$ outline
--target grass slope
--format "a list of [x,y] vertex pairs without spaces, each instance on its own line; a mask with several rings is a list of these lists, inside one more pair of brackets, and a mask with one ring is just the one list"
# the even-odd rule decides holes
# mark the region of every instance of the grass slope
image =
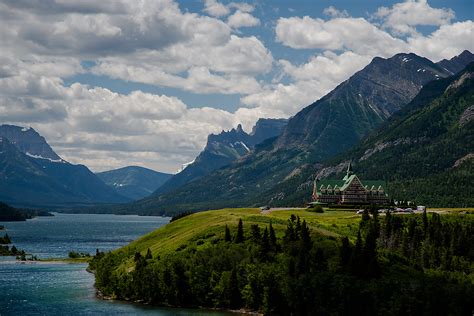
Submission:
[[341,235],[356,236],[360,217],[352,212],[342,211],[331,211],[323,213],[315,213],[302,209],[282,210],[272,211],[268,214],[261,214],[259,209],[238,208],[234,209],[225,209],[201,212],[187,216],[172,222],[150,233],[118,250],[133,253],[138,250],[144,256],[149,248],[154,256],[162,255],[188,247],[204,248],[210,246],[213,240],[223,236],[225,225],[228,225],[231,231],[235,231],[240,217],[244,224],[244,229],[248,230],[250,224],[259,224],[262,228],[271,222],[278,236],[282,236],[286,227],[288,219],[293,213],[307,222],[313,233],[322,235],[335,237]]

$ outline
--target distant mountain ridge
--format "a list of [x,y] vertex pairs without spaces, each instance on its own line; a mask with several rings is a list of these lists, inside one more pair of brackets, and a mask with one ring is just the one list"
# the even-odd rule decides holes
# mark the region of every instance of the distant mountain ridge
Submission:
[[[151,214],[165,214],[187,210],[201,210],[225,207],[259,205],[263,203],[277,204],[288,200],[285,192],[277,189],[281,186],[292,186],[293,191],[304,192],[309,184],[299,182],[299,178],[309,166],[315,166],[329,158],[348,150],[414,98],[426,83],[450,76],[451,72],[443,68],[454,69],[453,63],[466,63],[473,57],[465,52],[462,58],[455,58],[443,63],[443,67],[415,54],[398,54],[388,59],[376,58],[367,66],[342,83],[327,95],[304,109],[290,119],[287,126],[278,138],[265,142],[249,154],[235,161],[230,165],[174,190],[150,197],[133,204],[133,211]],[[127,207],[121,207],[119,211],[124,211]]]
[[111,187],[120,194],[133,200],[137,200],[146,197],[150,195],[170,178],[174,175],[171,174],[163,173],[142,167],[136,166],[130,166],[108,171],[95,173],[106,184]]
[[122,203],[130,200],[120,195],[106,185],[84,165],[73,165],[62,159],[52,150],[43,137],[33,129],[9,125],[0,125],[0,200],[15,206],[26,207],[48,207],[52,208],[78,205],[86,205],[102,203]]
[[183,185],[197,180],[207,175],[213,171],[228,165],[240,158],[248,154],[255,146],[268,139],[278,136],[286,125],[288,121],[287,119],[259,119],[249,135],[245,132],[240,124],[235,128],[228,131],[222,131],[219,135],[212,134],[208,136],[207,144],[204,149],[193,162],[188,165],[180,172],[170,179],[154,193],[154,197],[163,193],[168,192]]
[[455,74],[463,70],[465,66],[474,60],[474,54],[473,54],[467,50],[465,50],[459,55],[454,57],[449,60],[444,59],[437,63],[437,64],[450,72],[452,73],[450,74]]

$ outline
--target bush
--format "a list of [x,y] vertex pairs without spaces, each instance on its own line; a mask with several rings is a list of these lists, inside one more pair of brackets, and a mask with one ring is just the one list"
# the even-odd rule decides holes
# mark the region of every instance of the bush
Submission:
[[320,213],[324,213],[323,207],[320,205],[316,205],[308,209],[308,211],[313,212]]

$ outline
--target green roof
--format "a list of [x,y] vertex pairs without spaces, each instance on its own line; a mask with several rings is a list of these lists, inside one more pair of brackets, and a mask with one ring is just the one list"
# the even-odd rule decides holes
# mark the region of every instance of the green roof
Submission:
[[[317,192],[320,193],[320,189],[322,185],[327,188],[329,184],[333,190],[334,189],[336,185],[342,191],[346,189],[347,187],[352,181],[352,180],[357,176],[353,174],[351,175],[347,175],[341,180],[321,180],[316,182],[317,188]],[[385,193],[386,191],[386,182],[384,181],[365,180],[361,180],[359,179],[364,187],[366,186],[369,191],[373,185],[376,190],[380,185],[384,191]]]

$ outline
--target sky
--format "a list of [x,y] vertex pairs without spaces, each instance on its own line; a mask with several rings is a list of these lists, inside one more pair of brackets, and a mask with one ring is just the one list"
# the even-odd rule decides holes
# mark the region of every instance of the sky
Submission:
[[213,0],[179,1],[165,0],[107,1],[85,0],[78,1],[56,0],[0,0],[0,124],[12,124],[35,128],[62,158],[70,162],[84,164],[94,171],[102,171],[132,165],[138,165],[165,172],[176,172],[183,164],[193,160],[204,147],[209,134],[231,129],[241,123],[248,132],[259,118],[288,118],[323,96],[370,62],[376,56],[387,58],[402,52],[413,52],[436,62],[444,58],[449,59],[467,49],[474,53],[474,2],[470,0],[434,1],[330,1],[326,0],[290,1],[223,1]]

